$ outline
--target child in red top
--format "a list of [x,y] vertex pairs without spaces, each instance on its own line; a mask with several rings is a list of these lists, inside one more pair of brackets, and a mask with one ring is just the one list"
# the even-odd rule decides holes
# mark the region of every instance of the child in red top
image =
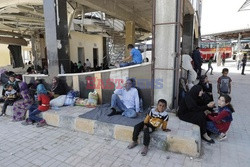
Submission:
[[226,138],[226,133],[228,130],[233,119],[232,116],[232,112],[233,114],[234,110],[231,104],[230,105],[231,99],[232,98],[228,95],[221,95],[218,100],[219,111],[215,114],[212,114],[208,115],[208,118],[212,121],[207,121],[207,130],[215,134],[219,135],[219,139],[220,141]]
[[43,84],[39,84],[37,87],[38,103],[39,104],[37,109],[34,110],[29,113],[29,117],[26,121],[21,124],[25,125],[29,125],[32,124],[33,121],[38,122],[37,125],[37,127],[40,127],[46,125],[46,121],[43,119],[37,116],[39,114],[48,110],[49,109],[49,105],[50,99],[45,88]]

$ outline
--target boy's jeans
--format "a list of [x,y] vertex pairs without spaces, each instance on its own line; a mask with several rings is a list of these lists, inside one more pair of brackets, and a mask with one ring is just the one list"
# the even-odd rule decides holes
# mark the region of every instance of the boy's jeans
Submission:
[[111,106],[112,108],[116,108],[116,107],[120,109],[122,111],[123,111],[122,115],[130,118],[133,118],[137,116],[137,114],[135,110],[136,109],[130,108],[128,109],[123,103],[120,99],[118,95],[117,94],[113,94],[112,97],[111,102]]
[[122,62],[124,63],[120,63],[120,67],[124,67],[132,65],[133,65],[137,64],[133,62]]
[[41,111],[37,109],[38,105],[34,104],[29,108],[29,119],[32,121],[39,122],[43,120],[43,119],[37,116],[38,115],[42,112]]

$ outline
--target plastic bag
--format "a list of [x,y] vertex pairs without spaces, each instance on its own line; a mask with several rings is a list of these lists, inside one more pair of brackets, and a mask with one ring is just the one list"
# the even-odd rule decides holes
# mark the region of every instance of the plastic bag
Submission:
[[63,106],[66,98],[66,95],[60,95],[62,96],[58,96],[58,97],[51,100],[50,102],[50,106],[53,107],[59,107]]
[[64,102],[64,105],[67,106],[73,106],[75,102],[75,98],[77,94],[77,92],[72,90],[68,92],[66,96],[66,98]]
[[90,107],[96,107],[98,102],[98,94],[95,90],[94,92],[90,92],[88,95],[88,101],[86,105]]

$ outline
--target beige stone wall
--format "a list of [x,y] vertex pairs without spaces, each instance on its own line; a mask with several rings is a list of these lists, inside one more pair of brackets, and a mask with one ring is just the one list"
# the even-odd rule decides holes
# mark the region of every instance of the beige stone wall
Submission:
[[1,55],[0,67],[6,66],[11,64],[10,59],[10,55],[8,47],[8,45],[4,44],[0,44],[0,57]]
[[84,49],[85,60],[88,59],[91,63],[92,68],[93,66],[93,48],[98,48],[98,65],[99,65],[103,62],[102,57],[103,59],[103,37],[99,35],[94,35],[84,34],[80,32],[72,31],[71,30],[70,35],[71,39],[69,39],[70,49],[70,61],[71,59],[74,63],[77,62],[78,62],[78,47],[83,47]]

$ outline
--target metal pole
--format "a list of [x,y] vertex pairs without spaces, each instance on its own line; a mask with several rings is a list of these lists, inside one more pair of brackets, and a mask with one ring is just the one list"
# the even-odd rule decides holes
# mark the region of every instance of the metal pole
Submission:
[[179,83],[179,72],[181,55],[180,51],[181,51],[180,41],[181,31],[181,27],[183,27],[181,22],[182,16],[182,2],[181,0],[177,0],[176,9],[176,22],[177,22],[176,26],[176,30],[175,47],[175,51],[176,53],[174,65],[175,70],[174,73],[174,81],[173,96],[172,100],[173,108],[175,108],[175,110],[178,106],[178,101]]
[[156,21],[155,23],[156,11],[156,0],[153,0],[153,8],[152,15],[153,13],[152,22],[153,26],[152,27],[152,50],[151,65],[151,81],[152,79],[151,84],[151,104],[153,107],[154,103],[154,89],[155,77],[154,79],[155,75],[154,77],[155,61],[155,29]]

